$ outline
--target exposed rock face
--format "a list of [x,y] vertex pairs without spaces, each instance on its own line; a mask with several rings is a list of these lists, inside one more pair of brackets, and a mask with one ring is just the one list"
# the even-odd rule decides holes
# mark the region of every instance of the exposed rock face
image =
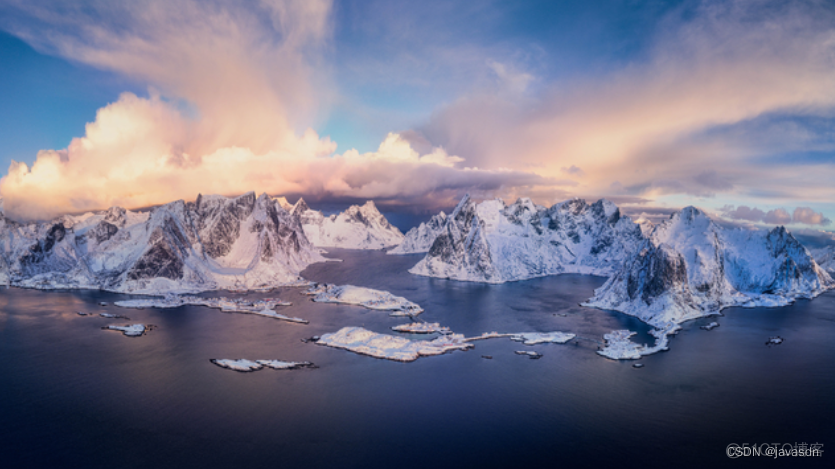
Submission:
[[404,254],[423,253],[429,251],[438,235],[443,231],[447,217],[443,211],[438,214],[433,216],[428,222],[422,223],[417,227],[413,228],[407,232],[402,242],[392,249],[388,251],[388,254]]
[[797,298],[812,298],[833,285],[832,279],[812,258],[809,252],[782,226],[771,230],[725,229],[716,224],[703,212],[693,207],[687,207],[656,227],[645,242],[601,288],[586,305],[621,311],[638,317],[650,324],[660,328],[698,317],[716,313],[726,306],[774,306],[787,304]]
[[199,196],[194,204],[176,201],[142,213],[132,212],[116,207],[100,213],[90,213],[80,216],[65,216],[52,223],[19,224],[0,215],[0,281],[20,286],[42,288],[97,288],[115,291],[142,293],[188,292],[225,288],[249,288],[298,282],[298,272],[311,263],[323,260],[306,238],[299,222],[279,202],[266,196],[248,193],[239,197]]
[[641,230],[613,204],[605,200],[590,204],[578,199],[567,201],[548,208],[535,205],[530,199],[521,198],[509,206],[500,200],[487,201],[477,204],[466,195],[444,223],[427,254],[410,272],[421,275],[479,282],[499,283],[561,273],[580,273],[608,276],[618,270],[624,261],[644,240]]
[[326,217],[321,212],[310,209],[301,197],[292,209],[291,214],[299,220],[307,237],[317,247],[332,247],[354,249],[379,249],[396,245],[403,241],[403,234],[386,219],[377,209],[373,201],[368,201],[362,206],[353,205],[343,212]]

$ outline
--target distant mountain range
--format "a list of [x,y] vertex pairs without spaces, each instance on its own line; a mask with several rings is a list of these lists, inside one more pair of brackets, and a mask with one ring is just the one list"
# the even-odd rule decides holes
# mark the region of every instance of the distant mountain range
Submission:
[[[592,204],[576,199],[556,204],[549,208],[533,204],[530,199],[522,198],[508,206],[499,199],[476,203],[465,196],[448,218],[442,214],[406,234],[407,248],[389,252],[416,252],[428,245],[427,254],[410,272],[420,275],[476,282],[499,283],[561,273],[578,273],[604,276],[610,278],[585,305],[627,313],[661,329],[672,330],[683,321],[717,313],[727,306],[773,306],[784,305],[798,298],[812,298],[835,285],[830,274],[835,273],[835,248],[831,247],[814,252],[824,266],[819,266],[809,251],[783,227],[766,230],[721,227],[700,210],[688,207],[672,215],[670,219],[657,225],[636,224],[609,201],[600,200]],[[426,242],[434,234],[434,242]]]
[[218,289],[251,289],[301,283],[300,272],[312,263],[323,261],[319,248],[380,249],[392,247],[390,254],[427,253],[409,272],[419,275],[475,282],[500,283],[562,273],[592,274],[610,278],[585,305],[624,312],[664,330],[685,320],[713,314],[728,306],[778,306],[800,298],[811,298],[834,286],[835,247],[816,249],[813,255],[782,226],[769,231],[722,227],[697,208],[687,207],[656,226],[636,224],[609,201],[601,200],[591,204],[577,198],[545,208],[524,197],[509,205],[498,199],[477,203],[466,195],[449,215],[442,212],[403,235],[369,202],[329,216],[310,208],[301,198],[292,206],[284,197],[274,198],[250,192],[238,197],[198,196],[195,202],[176,201],[139,213],[116,207],[101,212],[61,217],[50,222],[18,223],[0,214],[0,282],[17,286],[47,289],[86,288],[146,294],[204,291]]

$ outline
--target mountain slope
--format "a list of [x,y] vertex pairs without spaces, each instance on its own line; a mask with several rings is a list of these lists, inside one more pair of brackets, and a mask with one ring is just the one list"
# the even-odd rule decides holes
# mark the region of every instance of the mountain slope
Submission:
[[521,198],[509,206],[500,200],[491,200],[476,204],[466,195],[445,222],[426,256],[410,272],[420,275],[478,282],[499,283],[562,273],[580,273],[606,276],[615,272],[627,257],[644,239],[639,227],[621,213],[615,205],[605,200],[590,204],[576,198],[547,208],[535,205],[530,199]]
[[276,201],[264,195],[257,197],[251,192],[238,197],[198,196],[196,203],[175,201],[143,213],[132,212],[116,207],[103,212],[61,217],[53,222],[22,224],[3,218],[0,222],[0,278],[13,285],[38,288],[90,288],[139,293],[188,292],[227,288],[251,288],[299,282],[298,273],[311,263],[323,260],[305,237],[297,218],[293,217]]
[[310,209],[302,198],[298,200],[291,213],[298,218],[306,235],[313,245],[320,247],[332,247],[354,249],[379,249],[396,245],[402,242],[403,234],[386,219],[377,209],[373,201],[368,201],[362,206],[353,205],[343,212],[326,217],[321,212]]
[[812,254],[819,266],[828,272],[831,276],[835,276],[835,246],[826,246],[826,247],[815,249],[811,251]]
[[832,278],[815,263],[807,250],[782,226],[769,231],[721,228],[703,212],[693,207],[687,207],[655,227],[647,240],[595,294],[585,305],[620,311],[635,316],[656,327],[663,328],[691,319],[715,313],[727,306],[774,306],[787,304],[797,298],[811,298],[832,286]]
[[435,238],[441,233],[447,218],[446,214],[443,211],[438,214],[433,216],[430,220],[411,229],[405,234],[403,241],[392,249],[388,251],[388,254],[408,254],[428,252],[434,242]]

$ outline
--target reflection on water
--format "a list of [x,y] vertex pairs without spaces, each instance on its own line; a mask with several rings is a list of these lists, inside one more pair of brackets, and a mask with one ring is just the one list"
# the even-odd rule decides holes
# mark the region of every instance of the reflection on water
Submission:
[[[731,442],[820,442],[835,447],[833,426],[835,379],[835,294],[781,308],[731,309],[717,320],[722,326],[709,332],[697,328],[711,320],[691,321],[671,343],[671,352],[644,358],[642,369],[596,356],[594,343],[524,346],[505,339],[478,341],[473,351],[423,358],[407,365],[300,342],[304,338],[352,325],[384,333],[404,320],[354,306],[313,303],[296,288],[250,297],[279,296],[295,304],[280,311],[310,320],[307,326],[199,307],[134,310],[98,306],[126,296],[91,291],[51,292],[0,289],[0,415],[3,467],[426,467],[485,467],[626,465],[694,467],[741,464],[725,457],[724,449]],[[484,332],[570,331],[594,339],[615,328],[638,330],[648,342],[647,328],[632,317],[578,306],[604,279],[571,274],[495,286],[417,277],[405,272],[420,256],[387,256],[383,253],[333,250],[330,255],[346,262],[313,265],[302,274],[313,280],[383,289],[417,302],[427,310],[420,317],[470,336]],[[237,374],[209,363],[210,358],[277,359],[314,362],[321,368]],[[105,324],[152,323],[159,327],[140,339],[99,330]],[[77,316],[77,310],[126,314],[132,321]],[[513,350],[535,350],[545,355],[538,361],[515,355]],[[786,338],[784,345],[765,347],[765,340],[774,334]],[[805,460],[803,466],[823,466],[822,461]]]

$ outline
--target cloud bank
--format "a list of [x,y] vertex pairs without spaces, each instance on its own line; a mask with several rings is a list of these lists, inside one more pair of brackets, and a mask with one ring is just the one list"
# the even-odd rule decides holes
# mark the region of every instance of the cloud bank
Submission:
[[95,122],[88,124],[85,137],[74,139],[66,150],[40,152],[32,168],[23,163],[13,163],[1,186],[6,214],[27,218],[48,218],[60,213],[75,212],[112,206],[143,207],[183,198],[190,200],[200,193],[238,194],[255,189],[273,194],[304,194],[308,199],[349,197],[397,200],[401,203],[418,203],[435,207],[447,207],[469,189],[487,194],[505,187],[533,187],[551,183],[546,178],[517,171],[487,171],[453,167],[462,160],[436,147],[422,155],[396,133],[389,134],[376,152],[361,154],[355,150],[333,155],[336,145],[310,130],[279,148],[260,153],[243,146],[221,147],[211,152],[194,156],[181,150],[191,143],[186,139],[203,123],[189,120],[170,104],[157,97],[147,99],[125,92],[118,101],[100,110]]
[[755,207],[750,207],[743,205],[737,207],[726,205],[720,211],[721,215],[732,220],[737,220],[774,225],[799,224],[822,226],[826,226],[831,224],[831,220],[827,218],[821,213],[815,211],[809,207],[796,207],[791,215],[786,209],[782,208],[773,209],[767,212]]
[[117,101],[98,111],[95,121],[86,125],[86,135],[73,140],[67,149],[41,151],[33,165],[13,162],[0,184],[6,214],[16,218],[48,218],[61,213],[105,208],[110,206],[141,207],[183,198],[192,199],[199,193],[239,194],[253,189],[274,194],[301,193],[310,198],[333,197],[393,199],[446,207],[466,190],[491,192],[507,187],[549,184],[549,179],[517,171],[456,168],[463,160],[429,144],[422,155],[396,133],[389,134],[376,152],[335,154],[336,143],[321,137],[310,128],[335,92],[323,57],[329,46],[333,6],[329,0],[266,0],[245,3],[183,0],[142,2],[94,2],[86,6],[68,1],[34,5],[28,2],[14,2],[2,8],[4,26],[40,50],[136,78],[154,86],[148,99],[126,92]]
[[[9,1],[0,6],[0,25],[41,51],[116,72],[153,86],[147,98],[127,93],[101,111],[67,149],[42,151],[32,166],[14,162],[0,185],[6,213],[21,218],[44,218],[59,213],[117,205],[140,207],[205,193],[234,194],[250,190],[302,194],[309,198],[374,198],[429,207],[448,206],[464,192],[509,198],[525,194],[544,204],[575,196],[667,205],[682,205],[682,199],[723,197],[722,204],[753,200],[762,207],[797,206],[769,211],[743,206],[728,209],[728,218],[766,223],[828,225],[828,217],[812,209],[835,199],[835,168],[829,158],[815,158],[813,152],[835,152],[831,130],[835,109],[835,8],[823,1],[713,0],[686,2],[655,26],[646,49],[601,69],[548,76],[535,63],[549,60],[547,47],[534,43],[529,50],[515,50],[527,40],[496,41],[483,31],[501,20],[495,9],[471,4],[374,2],[369,8],[383,13],[369,16],[360,3],[335,7],[330,0],[262,0],[247,2],[180,0],[129,2]],[[443,89],[444,102],[423,125],[388,134],[375,152],[361,153],[340,148],[314,131],[332,104],[376,99],[380,83],[404,81],[419,89]],[[354,10],[358,34],[366,31],[377,47],[356,58],[349,43],[335,53],[335,9]],[[340,96],[340,79],[363,91],[356,96]],[[394,111],[378,119],[386,125],[398,120]],[[431,94],[402,97],[413,104]],[[371,60],[385,50],[393,60]],[[475,34],[481,43],[459,40]]]
[[[711,198],[718,194],[743,195],[776,201],[788,199],[831,201],[835,196],[835,169],[829,161],[779,161],[772,157],[785,152],[801,152],[819,148],[798,116],[833,116],[835,97],[835,9],[826,2],[708,1],[688,3],[661,23],[649,52],[624,66],[602,74],[559,80],[536,104],[489,94],[475,94],[463,97],[438,112],[422,130],[429,139],[485,168],[509,166],[551,176],[568,173],[579,184],[571,190],[579,195],[633,195],[651,198],[677,194]],[[567,171],[573,167],[582,167],[583,173]],[[779,116],[793,116],[780,121]]]

